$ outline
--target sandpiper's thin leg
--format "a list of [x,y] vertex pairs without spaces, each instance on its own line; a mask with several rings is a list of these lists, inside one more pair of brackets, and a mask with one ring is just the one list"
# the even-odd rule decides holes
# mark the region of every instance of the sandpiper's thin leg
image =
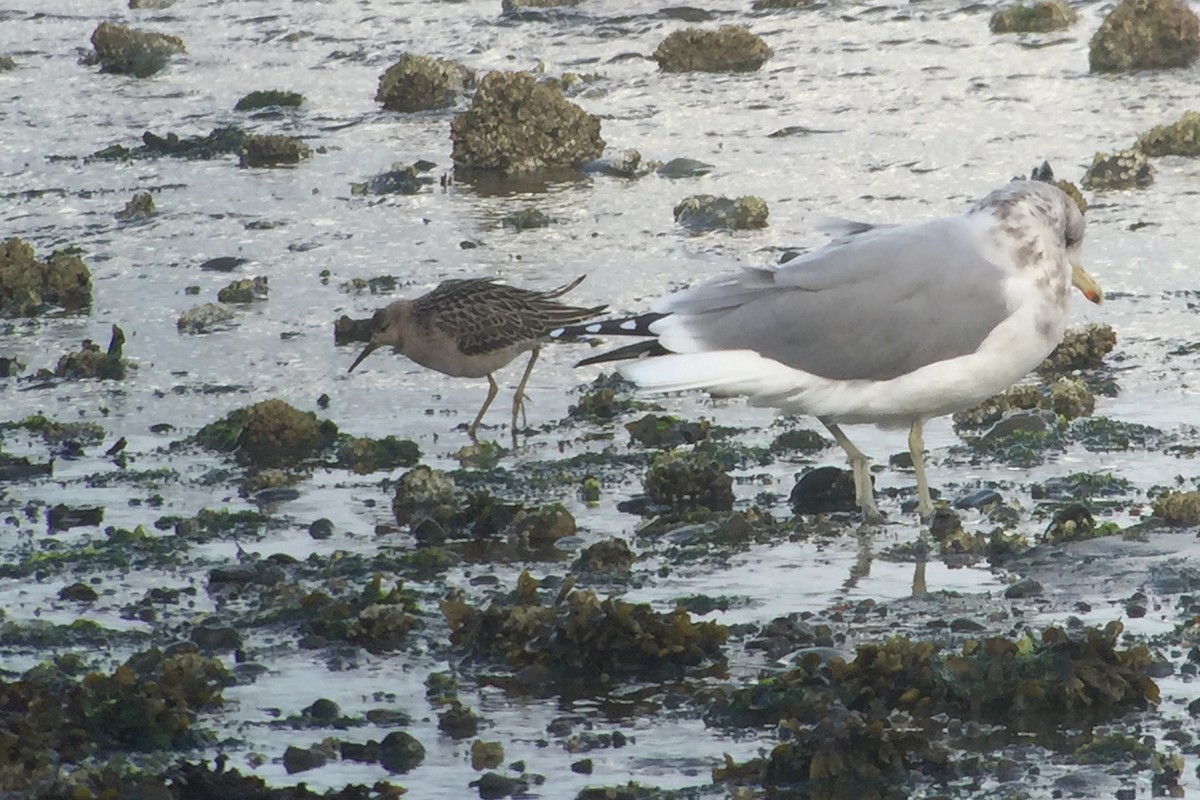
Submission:
[[882,522],[884,518],[877,508],[873,494],[873,487],[869,471],[869,460],[848,438],[835,423],[821,418],[822,423],[846,453],[854,476],[856,500],[867,522]]
[[[536,347],[531,350],[531,356],[515,394],[513,403],[512,420],[512,430],[514,434],[517,429],[517,423],[518,415],[524,416],[524,410],[525,390],[533,368],[541,349]],[[527,418],[524,423],[527,424]]]
[[467,430],[468,435],[473,439],[475,439],[477,427],[499,391],[499,387],[490,372],[487,376],[489,383],[489,389],[487,397],[476,417]]
[[931,515],[934,509],[927,480],[924,462],[923,419],[917,419],[912,424],[909,436],[909,449],[917,481],[918,501],[917,510],[920,517],[925,518]]

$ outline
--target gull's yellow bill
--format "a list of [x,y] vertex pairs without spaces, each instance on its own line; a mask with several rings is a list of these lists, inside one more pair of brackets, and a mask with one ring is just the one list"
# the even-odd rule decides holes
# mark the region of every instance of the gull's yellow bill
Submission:
[[1102,303],[1103,299],[1103,290],[1095,279],[1081,266],[1072,264],[1072,284],[1090,301],[1096,304]]

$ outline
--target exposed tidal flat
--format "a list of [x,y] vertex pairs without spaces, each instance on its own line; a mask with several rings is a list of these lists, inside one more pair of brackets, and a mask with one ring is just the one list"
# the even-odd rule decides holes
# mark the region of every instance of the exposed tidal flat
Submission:
[[[1195,733],[1197,572],[1197,353],[1195,64],[1180,16],[1183,41],[1130,65],[1140,33],[1103,3],[1040,4],[995,20],[1008,4],[721,3],[691,7],[595,0],[547,8],[489,2],[189,2],[0,4],[1,379],[0,793],[10,797],[243,796],[258,778],[278,796],[485,797],[1141,797],[1199,790]],[[511,448],[507,408],[522,362],[500,371],[501,394],[472,445],[465,432],[486,390],[485,381],[448,377],[381,352],[347,375],[362,338],[334,326],[454,278],[489,276],[546,290],[587,274],[569,300],[634,313],[668,290],[824,244],[825,217],[905,223],[950,214],[1046,161],[1087,200],[1086,264],[1107,292],[1102,307],[1075,301],[1068,343],[1024,385],[962,416],[931,421],[924,435],[939,514],[919,523],[902,432],[854,428],[854,442],[872,457],[885,526],[864,530],[846,497],[844,458],[817,423],[698,394],[653,398],[576,361],[594,352],[586,343],[545,346],[530,380],[526,429]],[[1120,48],[1091,45],[1103,26],[1134,37]],[[551,115],[571,135],[537,138]]]

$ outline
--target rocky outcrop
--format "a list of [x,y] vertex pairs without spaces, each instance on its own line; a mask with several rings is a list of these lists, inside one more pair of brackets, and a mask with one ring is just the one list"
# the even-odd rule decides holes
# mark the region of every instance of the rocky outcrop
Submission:
[[186,52],[183,41],[179,37],[125,27],[103,21],[90,36],[95,53],[88,63],[99,63],[102,72],[126,74],[141,78],[151,76],[166,66],[172,56]]
[[92,300],[92,288],[90,272],[79,257],[58,250],[46,261],[38,261],[32,247],[22,239],[13,237],[0,245],[0,317],[26,317],[35,316],[50,307],[59,307],[68,311],[81,311],[90,307]]
[[600,120],[563,97],[561,91],[547,84],[537,83],[529,73],[493,71],[483,78],[468,110],[456,116],[451,124],[452,157],[457,167],[468,170],[487,170],[510,174],[530,173],[553,168],[578,167],[599,156],[606,145],[600,134]]
[[375,100],[387,110],[401,112],[414,112],[448,107],[453,105],[477,84],[474,70],[453,61],[406,53],[380,76]]
[[732,25],[715,30],[691,28],[673,32],[660,43],[653,55],[662,71],[672,73],[697,71],[704,72],[749,72],[758,70],[773,53],[765,41],[742,26]]
[[1134,147],[1109,153],[1097,153],[1092,163],[1081,180],[1082,187],[1089,190],[1119,190],[1145,187],[1154,182],[1155,169],[1144,153]]
[[989,23],[990,30],[994,33],[1030,33],[1047,32],[1067,28],[1076,22],[1078,18],[1076,11],[1063,0],[1041,0],[1030,5],[1020,1],[993,14]]
[[1089,64],[1091,72],[1107,72],[1164,69],[1191,65],[1200,55],[1200,19],[1183,0],[1121,0],[1105,18],[1091,40],[1089,48]]
[[766,227],[769,210],[765,200],[756,196],[745,196],[734,199],[709,195],[695,195],[684,199],[673,210],[675,221],[692,231],[702,231],[720,229],[740,230]]

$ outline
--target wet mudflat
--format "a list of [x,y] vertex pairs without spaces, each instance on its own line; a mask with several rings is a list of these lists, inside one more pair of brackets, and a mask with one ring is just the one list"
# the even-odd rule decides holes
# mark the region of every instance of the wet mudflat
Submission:
[[[454,278],[495,274],[514,284],[547,289],[588,274],[570,301],[632,312],[674,287],[825,242],[816,225],[827,215],[902,223],[957,212],[997,184],[1049,160],[1057,177],[1079,183],[1094,154],[1127,148],[1152,126],[1174,122],[1195,85],[1196,67],[1118,75],[1089,74],[1088,42],[1108,8],[1084,3],[1071,27],[1047,33],[993,35],[990,4],[830,4],[770,13],[731,3],[670,11],[652,3],[588,2],[569,8],[502,13],[499,3],[202,3],[133,10],[101,1],[0,9],[0,51],[15,67],[0,74],[0,188],[8,237],[27,241],[39,260],[69,250],[91,271],[87,309],[27,308],[1,323],[0,356],[19,364],[0,384],[3,411],[2,648],[7,701],[50,687],[73,701],[12,732],[84,729],[5,761],[0,777],[14,797],[61,768],[66,784],[104,785],[80,767],[124,754],[150,766],[227,756],[226,766],[276,787],[392,783],[416,797],[561,796],[628,784],[724,796],[795,796],[859,796],[842,784],[806,785],[811,773],[840,774],[819,741],[886,776],[869,791],[960,797],[1123,796],[1198,789],[1193,728],[1197,508],[1185,493],[1197,489],[1195,198],[1200,160],[1156,156],[1154,183],[1139,189],[1088,192],[1086,258],[1108,295],[1099,309],[1075,299],[1075,324],[1109,324],[1118,340],[1097,362],[1032,379],[1038,387],[1076,378],[1095,398],[1088,414],[1070,386],[1047,400],[1051,418],[998,442],[971,444],[990,429],[935,420],[926,429],[931,482],[958,517],[918,523],[902,433],[855,428],[854,441],[875,459],[885,527],[863,531],[851,512],[794,515],[788,499],[798,474],[843,462],[817,424],[698,395],[647,399],[572,366],[588,345],[546,347],[530,382],[529,432],[510,450],[506,408],[522,362],[500,371],[501,394],[474,449],[462,430],[483,401],[485,381],[450,378],[382,353],[346,375],[359,345],[334,345],[333,324]],[[599,118],[607,156],[635,147],[644,160],[694,159],[709,166],[677,177],[580,172],[536,180],[455,176],[449,122],[471,102],[408,114],[375,102],[380,77],[404,52],[563,79],[569,100]],[[666,74],[650,56],[673,30],[744,24],[774,51],[756,72]],[[187,52],[160,42],[165,67],[144,79],[78,63],[104,20],[179,37]],[[696,194],[761,198],[769,209],[765,227],[696,233],[675,222],[673,208]],[[239,167],[242,150],[173,154],[171,142],[229,127],[301,141],[254,157],[296,165]],[[255,89],[299,93],[304,102],[237,112],[235,103]],[[535,206],[550,224],[514,225]],[[861,645],[885,648],[840,667]],[[997,709],[1026,703],[1020,721]]]

